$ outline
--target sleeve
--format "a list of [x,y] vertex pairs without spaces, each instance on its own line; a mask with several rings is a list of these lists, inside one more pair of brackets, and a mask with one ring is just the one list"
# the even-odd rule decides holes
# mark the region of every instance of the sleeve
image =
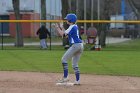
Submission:
[[74,26],[69,26],[69,27],[66,31],[65,29],[65,34],[69,34],[69,33],[73,27]]
[[36,33],[36,35],[38,35],[40,31],[40,28],[39,28]]

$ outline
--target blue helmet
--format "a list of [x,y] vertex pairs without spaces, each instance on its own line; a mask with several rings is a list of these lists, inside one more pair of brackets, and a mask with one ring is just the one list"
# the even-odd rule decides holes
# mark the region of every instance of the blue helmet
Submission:
[[77,16],[74,14],[67,14],[67,15],[64,19],[68,20],[69,22],[74,23],[77,21]]

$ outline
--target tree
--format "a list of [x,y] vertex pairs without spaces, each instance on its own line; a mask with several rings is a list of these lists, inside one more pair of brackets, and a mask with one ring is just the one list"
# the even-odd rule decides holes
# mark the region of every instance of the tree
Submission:
[[[21,28],[21,24],[20,23],[16,23],[16,39],[15,46],[19,47],[23,47],[23,38],[22,33],[21,30],[22,32]],[[20,20],[21,19],[20,14],[20,9],[19,4],[20,6],[20,1],[18,0],[12,0],[14,12],[15,14],[16,20]]]
[[70,10],[69,5],[69,0],[61,0],[62,4],[62,9],[61,14],[62,12],[62,18],[63,18],[68,14]]
[[[111,14],[112,10],[111,12],[112,7],[113,9],[112,2],[113,4],[114,0],[104,0],[103,3],[103,7],[104,7],[101,13],[102,16],[101,17],[102,20],[108,20],[111,18],[109,18]],[[106,42],[105,44],[106,40],[106,32],[107,34],[106,30],[108,29],[107,26],[108,28],[108,24],[100,24],[99,27],[101,29],[98,29],[99,35],[99,46],[100,44],[103,48],[104,47],[106,46]]]
[[[140,20],[140,1],[138,0],[128,0],[129,3],[131,7],[136,15],[138,20]],[[140,24],[138,24],[137,28],[138,26],[138,33],[140,37]]]
[[[62,12],[62,18],[64,18],[71,10],[69,4],[70,3],[72,2],[68,0],[61,0],[62,5],[62,9],[61,14]],[[63,37],[63,47],[64,45],[66,50],[67,49],[67,45],[69,45],[68,38]],[[69,28],[67,27],[69,26],[65,23],[63,24],[65,29]]]
[[[70,3],[69,0],[61,0],[62,4],[62,9],[61,14],[62,12],[62,18],[65,18],[66,15],[71,12],[71,10],[69,4]],[[68,27],[66,23],[64,23],[64,28],[66,29]]]
[[[41,0],[41,20],[46,20],[46,0]],[[46,26],[46,23],[41,23],[41,24]]]
[[128,0],[129,3],[131,7],[135,13],[138,19],[140,19],[140,1],[138,0]]

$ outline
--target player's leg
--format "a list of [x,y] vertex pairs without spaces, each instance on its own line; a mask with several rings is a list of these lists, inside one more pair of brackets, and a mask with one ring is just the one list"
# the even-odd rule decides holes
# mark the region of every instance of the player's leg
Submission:
[[73,48],[71,46],[65,53],[62,58],[62,64],[64,72],[64,76],[62,77],[67,78],[68,76],[68,63],[67,63],[70,58],[72,58],[72,57],[74,53]]
[[77,52],[77,49],[73,44],[65,53],[62,58],[62,61],[63,71],[64,69],[63,74],[64,72],[63,78],[67,78],[68,76],[68,63],[67,63],[69,59],[71,59],[76,52]]
[[44,40],[40,39],[40,45],[42,49],[43,47],[43,41]]
[[70,51],[72,51],[72,49],[70,47],[65,53],[62,58],[61,60],[63,68],[63,78],[58,81],[59,83],[63,83],[69,81],[68,78],[68,62],[67,64],[68,60],[69,58],[70,60],[70,55],[72,55]]
[[47,48],[46,45],[46,40],[45,39],[41,39],[41,42],[40,42],[43,49]]
[[76,52],[80,51],[81,47],[77,46],[77,44],[75,44],[71,46],[65,53],[62,58],[62,61],[63,71],[64,69],[63,74],[64,74],[63,77],[64,79],[68,77],[68,65],[67,61],[73,57],[75,53],[78,53]]
[[78,65],[78,63],[80,59],[80,57],[83,51],[83,45],[81,44],[77,46],[81,47],[80,48],[79,51],[75,53],[72,59],[72,66],[74,70],[76,78],[76,80],[75,84],[78,84],[76,85],[80,84],[80,71]]
[[81,53],[77,53],[73,56],[72,61],[72,66],[74,70],[76,79],[76,83],[77,81],[80,85],[80,72],[79,68],[78,63],[80,59]]

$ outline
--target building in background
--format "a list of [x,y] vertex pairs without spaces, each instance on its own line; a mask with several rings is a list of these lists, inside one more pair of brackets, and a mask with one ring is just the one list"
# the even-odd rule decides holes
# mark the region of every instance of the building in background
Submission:
[[[41,12],[40,5],[41,5],[40,0],[20,0],[20,8],[21,18],[24,20],[39,20],[40,18],[40,10]],[[47,6],[46,12],[47,14],[46,15],[47,19],[52,19],[50,20],[57,19],[61,19],[61,0],[46,0],[46,8]],[[0,15],[0,20],[14,20],[15,18],[12,4],[12,0],[0,0],[0,10],[1,8]],[[24,37],[32,37],[36,36],[36,30],[40,27],[40,23],[22,23],[22,32]],[[13,23],[0,23],[0,34],[2,33],[7,36],[11,36],[14,37],[15,35],[15,24]]]

